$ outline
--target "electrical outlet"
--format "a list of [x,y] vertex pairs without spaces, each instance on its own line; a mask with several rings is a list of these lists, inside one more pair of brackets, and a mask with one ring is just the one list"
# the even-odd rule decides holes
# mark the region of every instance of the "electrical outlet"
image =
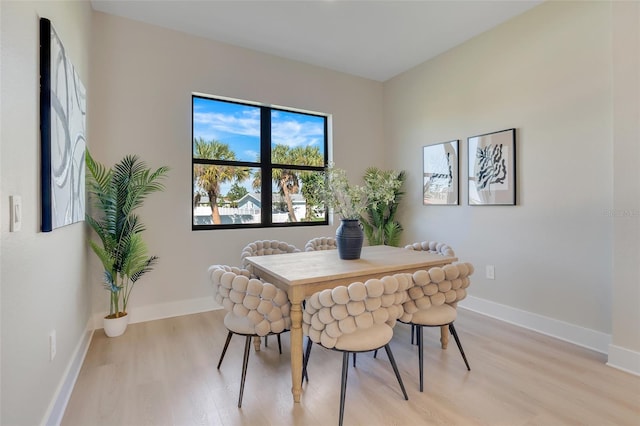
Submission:
[[486,268],[486,278],[491,280],[495,279],[495,272],[494,265],[487,265]]
[[53,361],[56,355],[57,349],[56,334],[56,330],[52,330],[49,335],[49,357],[50,361]]

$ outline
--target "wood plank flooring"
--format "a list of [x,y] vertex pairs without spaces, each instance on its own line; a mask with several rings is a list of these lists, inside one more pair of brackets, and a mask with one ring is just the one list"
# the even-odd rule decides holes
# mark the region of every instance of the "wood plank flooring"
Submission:
[[[456,326],[471,367],[468,372],[453,340],[446,351],[439,348],[439,329],[425,329],[425,390],[419,393],[417,346],[410,345],[410,326],[397,324],[391,345],[409,396],[409,401],[404,400],[384,350],[374,360],[370,354],[359,354],[355,370],[350,365],[345,412],[345,425],[614,425],[640,425],[640,378],[606,366],[604,355],[459,308]],[[341,354],[314,345],[309,365],[310,382],[304,384],[301,404],[294,404],[290,392],[289,335],[283,334],[283,354],[279,356],[275,337],[259,352],[251,351],[242,409],[237,408],[244,340],[237,335],[233,338],[220,371],[215,368],[227,333],[222,321],[224,310],[130,325],[124,336],[108,339],[101,330],[96,331],[62,422],[62,426],[115,425],[137,426],[148,425],[333,425],[338,423]]]

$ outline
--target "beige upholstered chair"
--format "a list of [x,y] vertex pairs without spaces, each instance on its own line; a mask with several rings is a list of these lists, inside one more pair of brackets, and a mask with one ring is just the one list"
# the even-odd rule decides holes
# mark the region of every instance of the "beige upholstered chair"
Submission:
[[314,251],[329,250],[333,250],[337,249],[336,241],[334,237],[319,237],[311,239],[307,242],[305,246],[304,251]]
[[449,330],[453,336],[467,368],[470,372],[469,365],[453,323],[457,316],[456,303],[467,296],[466,288],[470,285],[470,276],[474,271],[473,264],[462,262],[448,265],[417,271],[412,276],[413,285],[407,292],[408,298],[403,304],[403,313],[398,321],[416,326],[418,346],[420,383],[420,391],[423,392],[423,327],[437,327],[448,326]]
[[246,257],[276,254],[282,254],[298,252],[302,251],[293,245],[283,241],[273,240],[257,240],[246,245],[241,252],[241,258],[242,266],[251,272],[252,272],[251,265],[248,265],[245,260]]
[[411,274],[398,274],[380,279],[369,279],[366,283],[355,282],[347,286],[340,286],[333,289],[326,289],[313,294],[307,301],[303,314],[303,330],[308,336],[303,366],[303,378],[305,377],[311,349],[314,342],[326,348],[343,352],[339,423],[343,424],[349,354],[376,350],[384,347],[386,351],[405,399],[408,399],[402,380],[389,345],[397,318],[403,314],[402,303],[408,299],[406,290],[411,284]]
[[405,246],[405,249],[413,250],[418,251],[423,251],[440,254],[446,256],[455,256],[454,250],[446,244],[433,241],[423,241],[421,242],[416,242]]
[[290,305],[286,293],[272,284],[253,278],[248,270],[224,265],[214,265],[209,268],[209,274],[214,290],[214,297],[217,303],[221,304],[227,312],[224,319],[224,324],[228,330],[227,338],[217,366],[219,370],[233,334],[245,336],[245,344],[238,407],[241,407],[250,349],[251,338],[255,336],[265,336],[271,334],[277,334],[280,347],[280,333],[287,331],[291,328],[290,311]]
[[[275,240],[257,240],[246,245],[241,252],[241,259],[242,267],[250,271],[253,277],[253,268],[245,260],[246,257],[255,256],[259,256],[277,254],[284,254],[298,252],[302,251],[293,245],[283,241]],[[254,343],[256,352],[260,350],[260,339],[256,338]],[[266,335],[263,340],[266,348],[268,345],[268,339]]]
[[[438,254],[445,256],[455,256],[454,250],[446,244],[434,241],[424,241],[420,242],[415,242],[404,247],[406,249]],[[414,344],[414,339],[417,339],[417,334],[418,332],[416,327],[412,325],[411,332],[411,343]],[[447,340],[445,340],[447,333],[445,328],[441,333],[442,337],[442,348],[446,350],[447,344]]]

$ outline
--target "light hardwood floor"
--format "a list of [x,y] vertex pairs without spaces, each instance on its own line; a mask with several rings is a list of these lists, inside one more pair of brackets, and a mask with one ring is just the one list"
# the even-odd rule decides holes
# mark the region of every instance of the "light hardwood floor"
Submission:
[[[404,400],[383,350],[375,360],[368,354],[359,354],[356,369],[350,367],[345,412],[346,425],[640,425],[640,378],[606,366],[604,355],[467,311],[460,309],[456,326],[471,367],[468,373],[452,338],[447,350],[439,349],[439,329],[425,329],[425,391],[419,393],[417,347],[410,345],[409,327],[398,322],[391,345],[409,396],[409,401]],[[333,425],[338,423],[341,354],[314,346],[309,365],[310,383],[305,383],[300,405],[292,402],[287,333],[283,335],[283,354],[279,356],[275,337],[270,339],[269,347],[257,353],[251,349],[243,406],[237,407],[244,339],[234,336],[220,371],[215,368],[227,333],[222,323],[224,310],[130,325],[124,336],[107,339],[101,330],[96,331],[62,422],[62,426],[79,425]]]

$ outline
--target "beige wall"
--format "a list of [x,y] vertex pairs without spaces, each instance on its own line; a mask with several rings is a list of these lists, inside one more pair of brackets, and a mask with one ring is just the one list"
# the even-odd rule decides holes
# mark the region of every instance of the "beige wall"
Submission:
[[[191,93],[198,92],[328,113],[333,117],[334,158],[337,164],[348,168],[353,177],[359,177],[368,165],[382,165],[382,84],[267,55],[96,12],[94,16],[94,36],[92,65],[91,108],[95,118],[89,132],[89,146],[97,160],[112,164],[126,154],[137,153],[151,166],[168,165],[171,169],[165,192],[151,196],[140,213],[146,225],[150,252],[159,256],[158,266],[140,281],[131,298],[132,320],[140,320],[168,313],[212,306],[211,290],[206,275],[207,267],[214,263],[239,265],[241,248],[255,239],[281,239],[301,247],[310,237],[335,234],[335,226],[282,229],[191,231]],[[94,312],[104,312],[107,308],[107,294],[99,287],[100,273],[97,269],[90,279],[94,280]]]
[[[2,415],[0,423],[4,425],[35,425],[42,421],[79,343],[83,338],[91,311],[89,289],[86,283],[86,234],[83,222],[46,233],[40,233],[39,127],[39,16],[46,17],[52,21],[85,85],[89,84],[89,56],[91,9],[87,2],[3,2],[1,21],[1,65],[0,96],[2,100],[1,120],[0,185],[1,301],[1,363]],[[9,195],[21,195],[23,204],[23,223],[21,232],[9,233]],[[57,330],[57,356],[50,363],[48,335],[53,328]]]
[[[613,59],[613,130],[614,172],[613,176],[614,188],[614,237],[613,312],[612,345],[608,361],[612,362],[612,356],[626,359],[633,356],[626,350],[640,351],[640,153],[640,2],[614,2],[612,7]],[[640,360],[636,360],[635,364],[640,371]]]
[[[635,128],[613,141],[612,64],[612,22],[610,2],[548,2],[468,42],[385,83],[385,134],[389,166],[408,170],[407,199],[402,211],[405,241],[431,239],[450,243],[460,258],[472,262],[477,269],[470,295],[529,315],[536,320],[552,319],[559,326],[570,324],[574,330],[590,330],[603,337],[615,332],[613,340],[637,352],[640,344],[638,337],[638,214],[630,218],[612,218],[613,209],[638,209],[638,133],[637,128],[638,76],[616,80],[622,94],[631,90],[619,106],[635,105]],[[513,127],[517,129],[518,206],[512,207],[472,207],[467,205],[467,137]],[[461,145],[460,206],[421,206],[421,146],[460,138]],[[617,265],[630,254],[623,276],[631,278],[615,283],[616,303],[612,305],[614,256]],[[632,233],[613,245],[613,221]],[[637,73],[637,11],[636,32],[629,52]],[[617,164],[625,165],[616,175],[619,191],[614,204],[614,148]],[[495,280],[485,279],[485,265],[495,265]],[[616,328],[612,331],[612,317],[616,319]]]

